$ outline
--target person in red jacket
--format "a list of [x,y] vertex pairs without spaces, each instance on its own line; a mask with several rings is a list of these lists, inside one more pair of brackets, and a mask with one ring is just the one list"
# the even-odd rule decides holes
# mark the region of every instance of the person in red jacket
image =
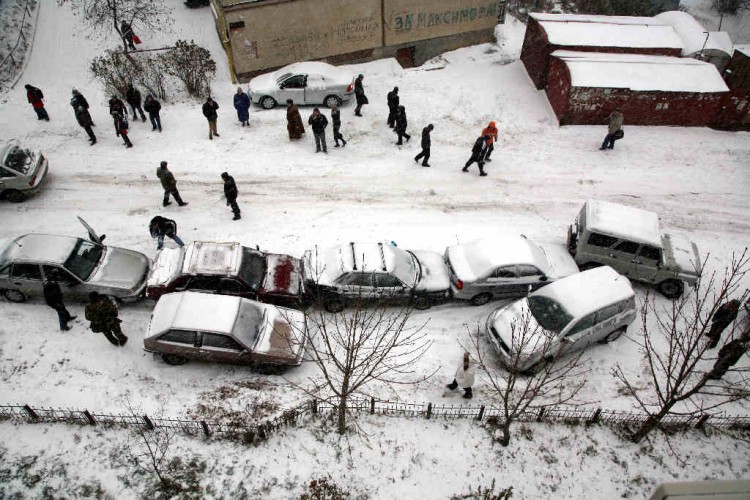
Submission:
[[486,136],[488,135],[491,137],[487,143],[487,151],[483,161],[487,162],[491,162],[490,156],[494,148],[494,144],[498,139],[498,130],[494,121],[491,121],[486,128],[484,128],[482,132],[482,136]]
[[50,119],[47,112],[44,107],[43,97],[44,98],[42,91],[40,89],[26,83],[25,87],[27,91],[27,96],[28,102],[32,104],[33,108],[37,115],[39,120],[45,119],[43,120],[49,121]]

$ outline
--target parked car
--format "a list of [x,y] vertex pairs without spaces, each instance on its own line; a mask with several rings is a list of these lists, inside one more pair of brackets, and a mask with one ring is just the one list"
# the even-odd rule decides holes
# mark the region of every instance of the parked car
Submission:
[[269,253],[244,246],[235,242],[220,243],[214,242],[198,241],[179,248],[163,248],[158,252],[148,278],[147,297],[155,300],[166,293],[189,290],[226,295],[234,295],[282,306],[300,308],[305,302],[300,259],[284,254]]
[[445,261],[451,273],[451,291],[454,298],[471,301],[473,305],[482,305],[496,298],[519,297],[564,277],[578,272],[578,267],[564,245],[536,243],[523,236],[485,238],[469,243],[447,247],[445,254]]
[[328,107],[338,106],[352,98],[354,86],[354,74],[323,62],[299,62],[284,67],[274,72],[257,76],[249,81],[248,93],[253,103],[258,104],[265,109],[271,109],[280,104],[285,105],[287,99],[293,99],[296,105],[324,105]]
[[21,236],[7,243],[0,251],[0,292],[11,302],[23,302],[32,296],[41,296],[43,292],[43,281],[54,271],[64,295],[85,299],[91,291],[125,301],[132,301],[141,298],[146,287],[146,281],[150,265],[148,257],[136,251],[103,245],[100,237],[87,225],[90,240],[75,237],[32,233]]
[[662,233],[658,217],[655,213],[636,208],[598,200],[587,200],[583,206],[576,220],[575,227],[570,226],[568,232],[568,249],[582,270],[602,265],[611,266],[620,273],[634,280],[654,284],[663,295],[670,298],[677,298],[684,292],[684,283],[694,286],[702,273],[702,262],[697,246],[684,236]]
[[[595,343],[606,343],[617,339],[636,318],[635,296],[629,280],[610,267],[604,266],[579,273],[559,280],[534,292],[527,297],[493,311],[487,319],[485,329],[489,340],[498,353],[502,364],[507,368],[526,373],[533,373],[558,356],[581,350]],[[528,318],[528,326],[524,325]]]
[[24,149],[17,145],[9,143],[0,143],[0,198],[13,202],[21,202],[38,192],[48,172],[48,161],[40,151],[33,152],[28,149]]
[[214,295],[194,292],[178,292],[162,296],[154,308],[144,342],[144,349],[149,352],[158,353],[167,364],[180,365],[191,359],[214,362],[248,365],[261,372],[274,373],[302,364],[307,333],[305,315],[299,311],[265,304],[235,296]]
[[320,301],[329,312],[338,312],[344,309],[347,302],[355,301],[374,302],[408,302],[418,309],[426,309],[437,303],[445,301],[449,296],[449,276],[441,255],[430,251],[409,251],[387,243],[357,243],[353,242],[321,250],[317,248],[305,252],[303,259],[303,270],[305,286],[314,301]]

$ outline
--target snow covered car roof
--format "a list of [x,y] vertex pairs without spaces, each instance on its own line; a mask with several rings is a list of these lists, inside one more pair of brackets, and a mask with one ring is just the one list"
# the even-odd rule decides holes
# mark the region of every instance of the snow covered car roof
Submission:
[[574,318],[579,318],[607,306],[635,296],[629,280],[607,265],[572,275],[554,282],[534,292],[529,296],[543,296],[554,300],[558,303]]
[[[231,335],[235,324],[242,299],[241,297],[198,293],[194,292],[180,292],[163,295],[157,303],[153,312],[148,336],[160,334],[172,328],[215,332]],[[261,315],[262,311],[256,314]]]
[[220,275],[237,274],[242,254],[242,244],[235,242],[222,243],[202,241],[197,241],[187,246],[183,262],[183,267],[182,272],[186,274],[215,274]]
[[320,75],[335,82],[346,85],[352,82],[353,78],[352,72],[340,69],[335,66],[323,62],[311,61],[305,62],[297,62],[281,68],[272,73],[276,79],[288,74],[292,75],[297,74]]
[[26,260],[38,262],[45,262],[63,264],[70,255],[80,238],[67,236],[40,234],[28,234],[19,237],[9,243],[1,253],[4,260]]
[[500,265],[527,264],[535,266],[545,274],[549,273],[548,261],[541,248],[533,242],[521,236],[511,236],[509,237],[488,237],[465,244],[452,246],[447,249],[448,258],[455,273],[463,281],[471,282],[485,278]]
[[313,266],[318,268],[309,270],[310,275],[318,273],[319,284],[331,284],[343,274],[355,271],[363,271],[379,273],[390,273],[397,277],[404,283],[413,286],[416,281],[418,271],[416,267],[415,258],[409,252],[387,243],[356,243],[352,242],[321,250],[315,249],[310,252]]
[[662,240],[658,216],[652,212],[628,206],[600,200],[586,200],[585,205],[586,209],[585,214],[587,227],[590,231],[622,238],[627,240],[662,248]]

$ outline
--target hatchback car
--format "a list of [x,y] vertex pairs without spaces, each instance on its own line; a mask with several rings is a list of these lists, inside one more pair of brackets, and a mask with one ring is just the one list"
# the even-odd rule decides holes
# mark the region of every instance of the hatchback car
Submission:
[[85,298],[93,291],[125,301],[137,300],[143,296],[150,264],[148,257],[136,251],[104,245],[94,232],[90,231],[90,241],[77,237],[41,234],[27,234],[10,241],[0,249],[0,291],[11,302],[23,302],[30,296],[40,296],[43,292],[43,282],[53,271],[64,295]]
[[354,81],[354,74],[323,62],[302,62],[289,65],[274,72],[257,76],[249,81],[248,93],[253,103],[258,104],[265,109],[271,109],[280,104],[285,104],[287,99],[292,99],[296,104],[315,105],[324,105],[328,107],[339,106],[344,102],[349,101],[353,95]]
[[180,248],[164,248],[158,252],[153,266],[148,278],[147,297],[157,299],[165,293],[189,290],[226,295],[235,295],[273,304],[298,308],[304,304],[304,293],[300,260],[289,255],[270,253],[247,247],[235,242],[222,243],[198,241]]
[[525,373],[533,373],[558,356],[581,350],[595,343],[605,343],[617,339],[636,318],[635,296],[629,280],[609,267],[605,266],[575,274],[544,287],[517,302],[498,308],[489,315],[485,328],[487,336],[499,355],[501,363],[508,368]]
[[497,237],[481,239],[470,243],[451,246],[445,251],[445,261],[451,273],[451,291],[454,298],[468,300],[475,305],[482,305],[493,299],[500,298],[519,297],[559,279],[578,272],[578,267],[564,245],[548,244],[537,244],[523,236],[515,237]]
[[41,152],[33,152],[13,144],[0,144],[0,198],[13,202],[21,202],[38,192],[48,172],[48,161]]
[[347,302],[357,301],[370,302],[408,302],[418,309],[426,309],[436,303],[444,302],[449,296],[449,275],[441,256],[438,252],[405,250],[389,243],[356,243],[352,242],[322,250],[316,249],[306,251],[303,258],[303,270],[305,286],[313,300],[320,301],[329,312],[338,312],[344,309]]
[[144,342],[145,351],[159,354],[166,363],[176,365],[183,364],[190,359],[250,366],[261,372],[276,373],[291,367],[300,365],[303,359],[307,334],[305,315],[300,311],[263,304],[245,298],[190,292],[179,292],[162,296],[154,308]]

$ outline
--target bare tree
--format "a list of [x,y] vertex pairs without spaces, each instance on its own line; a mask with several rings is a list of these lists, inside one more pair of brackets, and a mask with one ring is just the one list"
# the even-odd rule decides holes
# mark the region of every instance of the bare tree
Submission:
[[176,77],[184,83],[188,93],[192,96],[203,97],[210,94],[210,84],[215,75],[216,65],[211,56],[210,52],[206,49],[197,45],[192,41],[177,40],[174,48],[158,56],[166,72]]
[[[715,359],[709,351],[709,340],[705,335],[711,330],[711,319],[718,307],[731,298],[748,299],[748,290],[741,287],[749,269],[750,257],[746,248],[739,256],[733,255],[731,263],[724,271],[719,282],[715,272],[699,281],[693,293],[687,294],[665,306],[658,306],[654,297],[647,296],[640,306],[641,329],[640,336],[636,340],[644,359],[646,380],[641,382],[636,376],[630,375],[617,363],[612,374],[624,385],[626,392],[649,417],[632,435],[633,441],[638,442],[660,425],[662,419],[669,414],[684,415],[699,415],[721,406],[750,396],[747,381],[743,378],[738,381],[716,381],[709,377]],[[725,340],[735,335],[736,321],[729,334],[724,336]]]
[[124,460],[133,464],[139,469],[147,473],[156,475],[162,486],[171,487],[172,483],[168,473],[169,459],[169,451],[175,435],[175,428],[153,426],[153,420],[143,415],[139,408],[134,407],[131,401],[126,398],[124,403],[129,415],[138,420],[142,421],[143,425],[133,425],[135,442],[129,442],[124,448]]
[[75,12],[81,13],[85,21],[93,33],[111,33],[110,28],[114,29],[122,41],[125,51],[127,51],[127,44],[120,29],[121,22],[125,21],[132,26],[154,32],[165,29],[171,20],[168,16],[169,11],[164,5],[163,0],[58,0],[59,4],[70,4]]
[[[496,354],[488,349],[479,332],[472,336],[472,352],[501,402],[500,406],[503,413],[501,422],[502,436],[500,444],[507,447],[510,440],[510,427],[519,417],[528,412],[538,412],[550,407],[560,405],[576,405],[576,397],[585,383],[587,370],[582,367],[581,362],[582,351],[569,352],[563,343],[560,347],[556,342],[553,334],[543,329],[534,321],[530,312],[527,310],[510,324],[510,343],[507,354],[501,363]],[[535,364],[528,366],[528,354],[533,351],[538,360]],[[498,364],[503,364],[506,370],[502,371],[498,369]]]

